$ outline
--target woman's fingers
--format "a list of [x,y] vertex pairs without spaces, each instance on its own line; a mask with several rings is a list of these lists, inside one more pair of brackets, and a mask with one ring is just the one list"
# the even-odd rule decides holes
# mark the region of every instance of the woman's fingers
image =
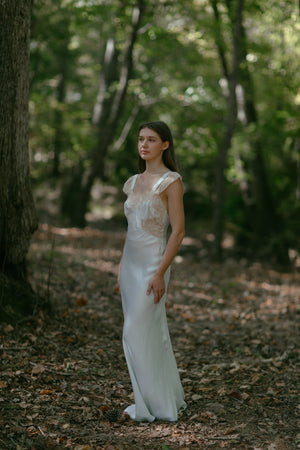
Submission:
[[147,293],[147,295],[150,295],[152,289],[152,285],[151,280],[148,286]]
[[154,291],[154,302],[155,304],[159,303],[160,300],[163,296],[165,291],[164,289],[162,290],[163,289]]
[[156,296],[158,297],[155,297],[154,302],[155,304],[159,303],[164,294],[165,293],[161,293]]
[[151,291],[152,290],[153,290],[154,298],[154,303],[157,304],[163,296],[165,292],[164,279],[162,278],[163,279],[155,278],[154,276],[154,278],[150,280],[147,291],[147,295],[150,295]]

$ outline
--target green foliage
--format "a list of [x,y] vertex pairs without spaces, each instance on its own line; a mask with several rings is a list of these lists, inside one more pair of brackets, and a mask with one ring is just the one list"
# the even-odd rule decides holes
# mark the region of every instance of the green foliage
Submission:
[[[167,121],[173,130],[179,165],[186,185],[187,213],[193,220],[211,217],[215,193],[215,166],[218,149],[223,137],[226,112],[226,103],[223,76],[216,44],[217,35],[211,2],[207,0],[172,2],[153,0],[146,3],[146,10],[134,52],[134,75],[130,81],[121,121],[115,140],[117,142],[127,121],[135,107],[139,109],[127,136],[121,146],[113,145],[107,159],[105,182],[121,186],[125,179],[137,170],[136,135],[138,126],[142,121],[159,119]],[[133,1],[124,4],[118,0],[89,1],[85,0],[37,0],[34,7],[31,52],[30,142],[33,178],[40,179],[49,176],[54,156],[54,144],[57,133],[57,110],[61,115],[62,150],[60,156],[61,173],[66,174],[94,147],[95,137],[91,119],[96,98],[102,59],[107,39],[115,29],[119,53],[115,65],[120,60],[130,27]],[[258,118],[255,126],[239,127],[232,144],[226,172],[227,188],[226,216],[233,229],[249,233],[249,205],[243,196],[242,185],[249,181],[249,168],[245,161],[251,161],[255,141],[259,138],[263,145],[262,152],[272,196],[276,201],[276,209],[287,229],[285,233],[295,242],[299,225],[299,131],[300,37],[299,12],[295,3],[289,0],[267,3],[261,0],[253,2],[248,0],[245,6],[244,24],[246,32],[246,63],[251,74]],[[232,47],[231,23],[225,1],[218,2],[225,53],[230,62]],[[58,97],[59,81],[64,77],[65,96],[62,102]]]

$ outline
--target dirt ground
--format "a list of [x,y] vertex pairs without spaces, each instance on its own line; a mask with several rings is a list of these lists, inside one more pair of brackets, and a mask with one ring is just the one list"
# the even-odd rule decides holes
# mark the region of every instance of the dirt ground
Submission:
[[30,252],[30,277],[33,288],[52,303],[52,310],[27,319],[16,325],[5,323],[0,328],[1,371],[0,382],[0,449],[55,449],[70,448],[78,450],[99,449],[112,450],[132,449],[175,450],[223,448],[232,449],[300,449],[299,348],[300,274],[299,269],[280,270],[261,263],[229,258],[221,265],[210,262],[207,256],[205,237],[186,237],[181,250],[173,264],[167,307],[168,320],[172,342],[186,396],[188,407],[176,423],[159,422],[139,423],[123,419],[122,411],[133,399],[121,341],[123,321],[120,296],[116,289],[116,274],[124,237],[124,230],[111,228],[105,231],[89,228],[83,230],[57,227],[43,224],[35,234]]

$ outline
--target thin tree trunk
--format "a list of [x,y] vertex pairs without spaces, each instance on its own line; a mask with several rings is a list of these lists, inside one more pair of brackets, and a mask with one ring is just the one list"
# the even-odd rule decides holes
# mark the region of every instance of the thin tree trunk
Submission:
[[[99,87],[97,99],[94,109],[92,122],[97,138],[97,144],[88,157],[89,163],[89,169],[84,169],[84,161],[81,161],[75,171],[74,178],[69,186],[64,190],[63,197],[62,212],[66,214],[72,222],[74,224],[81,227],[85,225],[85,217],[92,187],[94,182],[97,177],[103,179],[105,172],[105,162],[109,148],[115,137],[127,91],[128,83],[132,75],[133,55],[133,51],[137,36],[145,4],[145,0],[137,0],[136,4],[133,8],[132,17],[132,29],[125,47],[122,64],[119,73],[118,70],[119,66],[116,62],[117,58],[117,53],[114,34],[107,41],[104,57],[102,72],[99,79]],[[118,80],[118,87],[114,94],[109,97],[107,96],[110,86]],[[74,181],[76,177],[80,182],[75,185]]]
[[[119,83],[117,91],[109,103],[107,112],[103,107],[97,123],[98,131],[98,142],[92,156],[94,172],[94,177],[99,176],[103,178],[105,170],[105,161],[108,149],[112,142],[116,132],[125,98],[127,92],[128,84],[132,74],[133,60],[133,51],[137,36],[144,8],[144,0],[137,0],[137,2],[133,9],[132,16],[132,29],[128,39],[119,77]],[[114,80],[113,79],[108,81],[109,83]],[[99,90],[102,91],[101,84]]]
[[120,135],[118,139],[115,143],[113,147],[113,151],[118,151],[120,148],[124,143],[130,131],[134,121],[139,111],[140,107],[139,105],[135,105],[135,106],[132,110],[130,115],[127,120]]
[[[271,254],[281,263],[289,264],[288,247],[288,243],[283,236],[275,237],[281,234],[282,226],[282,219],[277,212],[274,203],[271,192],[264,158],[263,145],[257,131],[250,141],[251,149],[252,150],[250,158],[244,159],[245,165],[250,175],[248,185],[248,191],[247,198],[252,200],[245,203],[248,211],[249,222],[253,231],[251,244],[254,250],[259,250],[268,246]],[[243,97],[241,107],[243,107],[241,124],[245,129],[251,125],[257,130],[259,126],[258,116],[255,101],[255,91],[251,74],[249,70],[246,57],[247,55],[247,41],[246,32],[243,23],[241,25],[242,36],[241,45],[241,66],[240,75],[241,93]]]
[[[251,187],[251,196],[253,200],[254,208],[251,215],[256,219],[252,223],[252,225],[258,245],[264,237],[270,234],[276,225],[277,219],[272,197],[270,191],[265,165],[263,157],[262,145],[258,133],[251,141],[252,155],[246,162],[250,170],[250,178],[249,187]],[[247,54],[246,33],[242,23],[242,55],[243,65],[240,73],[241,77],[242,92],[244,96],[244,114],[245,119],[242,123],[245,128],[252,124],[258,127],[258,117],[255,104],[255,93],[252,78],[248,66],[246,58]]]
[[53,146],[53,163],[52,176],[57,177],[60,173],[60,155],[63,148],[63,144],[64,140],[63,135],[63,114],[62,107],[64,102],[65,96],[65,81],[62,73],[61,74],[57,91],[57,104],[54,113],[54,128],[55,130]]
[[69,14],[64,12],[59,25],[64,27],[64,37],[60,43],[60,47],[58,48],[57,55],[59,78],[56,93],[56,105],[54,113],[54,129],[55,131],[53,145],[53,162],[52,175],[55,177],[59,176],[60,172],[60,156],[64,147],[64,143],[66,140],[64,136],[64,108],[66,93],[66,84],[70,70],[69,66],[70,62],[69,46],[71,34],[69,29],[70,23],[70,19]]
[[222,144],[219,149],[219,154],[216,163],[216,197],[214,215],[214,224],[215,240],[214,244],[216,257],[220,260],[222,257],[222,243],[224,231],[224,214],[225,192],[225,171],[227,163],[227,159],[228,153],[235,130],[237,118],[237,108],[236,89],[238,81],[240,60],[241,33],[242,17],[244,5],[244,0],[238,0],[236,5],[233,29],[233,45],[232,68],[230,70],[226,61],[224,49],[220,45],[221,40],[220,33],[220,21],[218,12],[217,1],[213,0],[212,4],[215,16],[217,27],[217,44],[224,73],[227,74],[229,87],[228,104],[226,123],[226,129]]
[[296,139],[294,149],[296,156],[297,163],[296,164],[296,175],[297,183],[295,195],[297,200],[299,201],[300,199],[300,143],[298,139]]
[[[253,239],[252,244],[256,249],[266,242],[266,238],[272,238],[272,234],[280,225],[280,219],[276,213],[273,203],[264,162],[262,147],[259,137],[256,135],[250,142],[252,153],[250,158],[244,159],[245,166],[250,174],[250,181],[242,180],[241,187],[241,193],[245,201],[245,206],[248,210],[249,223],[253,233]],[[236,102],[238,107],[237,116],[244,128],[248,127],[250,124],[258,126],[258,121],[254,98],[255,94],[251,75],[248,68],[246,57],[247,53],[246,36],[243,21],[240,21],[240,59],[239,82],[235,90]],[[227,79],[230,87],[230,72],[226,58],[224,39],[222,38],[220,16],[218,10],[218,4],[217,0],[211,0],[216,22],[216,42],[219,54],[223,75]],[[220,221],[222,196],[224,196],[223,185],[221,181],[217,182],[217,195],[215,223],[220,225],[216,227],[216,250],[219,257],[220,255],[220,243],[222,232]],[[234,5],[237,3],[232,0],[225,0],[233,29],[236,25],[236,18],[234,12]],[[278,251],[282,260],[288,261],[286,250],[282,247]],[[219,174],[217,178],[221,179],[221,171],[225,168],[220,162],[218,170]],[[223,146],[230,145],[228,136],[224,139]],[[229,97],[233,95],[233,91],[229,89]],[[227,134],[231,126],[227,122]],[[222,149],[221,154],[226,152]]]
[[[62,68],[57,89],[57,103],[54,114],[54,127],[55,131],[53,147],[54,156],[53,157],[53,168],[52,173],[56,178],[60,173],[60,156],[63,149],[64,141],[64,128],[63,124],[64,120],[63,108],[65,101],[65,91],[66,75],[65,70],[66,69]],[[66,64],[66,62],[63,63]]]

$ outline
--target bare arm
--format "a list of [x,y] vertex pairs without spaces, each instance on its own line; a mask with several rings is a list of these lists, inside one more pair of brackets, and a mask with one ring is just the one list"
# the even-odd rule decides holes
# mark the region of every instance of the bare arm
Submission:
[[167,204],[170,220],[172,230],[161,262],[155,274],[150,281],[148,287],[147,294],[148,296],[153,288],[154,294],[154,302],[158,304],[165,291],[164,274],[170,265],[176,254],[182,242],[185,232],[185,230],[183,200],[183,190],[181,180],[177,180],[167,188],[164,194]]

